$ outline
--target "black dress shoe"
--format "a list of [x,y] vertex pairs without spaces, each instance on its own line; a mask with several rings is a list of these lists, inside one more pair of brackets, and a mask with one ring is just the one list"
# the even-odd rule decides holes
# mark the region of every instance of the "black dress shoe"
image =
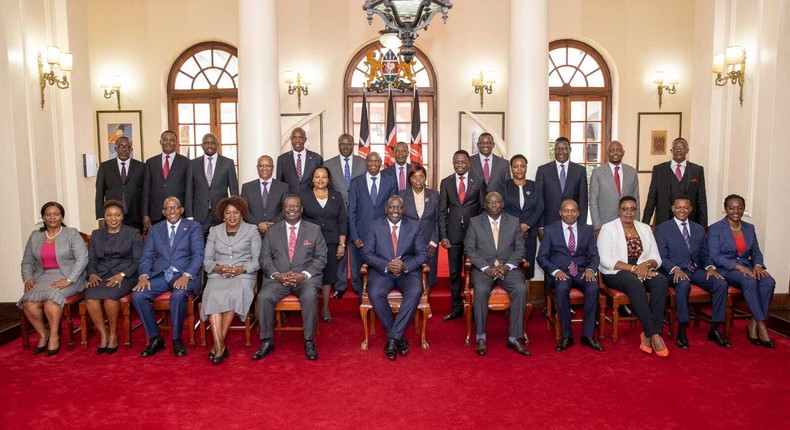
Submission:
[[746,331],[747,339],[754,345],[760,345],[760,341],[758,337],[751,337],[748,326],[747,325]]
[[98,347],[97,350],[97,354],[102,354],[107,352],[107,348],[105,347]]
[[618,309],[620,316],[625,317],[631,317],[634,315],[633,314],[630,308],[626,305],[620,305]]
[[252,360],[257,361],[262,359],[266,356],[274,351],[274,345],[273,340],[269,339],[265,339],[260,347],[258,351],[257,351],[251,356]]
[[345,290],[336,290],[333,295],[333,298],[336,299],[341,299],[343,296],[345,292]]
[[454,310],[443,319],[446,323],[447,322],[460,318],[463,316],[463,312],[459,310]]
[[528,356],[531,355],[530,351],[522,344],[517,339],[515,342],[511,342],[508,338],[507,343],[507,347],[514,350],[519,354]]
[[106,354],[110,355],[116,353],[118,349],[117,345],[116,347],[107,347],[106,350]]
[[685,331],[679,331],[677,338],[676,343],[679,348],[683,350],[688,350],[689,348],[689,342]]
[[384,349],[384,352],[388,359],[393,360],[395,360],[397,356],[397,350],[398,344],[397,340],[393,339],[388,339]]
[[478,355],[482,356],[486,355],[487,351],[486,339],[478,339],[476,343],[475,351]]
[[160,336],[156,336],[155,338],[151,339],[146,347],[141,354],[141,357],[149,357],[155,355],[157,352],[165,349],[164,339]]
[[397,350],[398,354],[402,356],[406,354],[409,350],[410,346],[408,342],[406,340],[400,339],[402,340],[397,341]]
[[708,340],[713,342],[722,347],[727,348],[732,348],[732,345],[728,341],[724,335],[717,330],[711,330],[708,334]]
[[39,354],[45,352],[47,349],[47,345],[45,344],[44,346],[38,347],[39,346],[35,347],[35,348],[33,352],[35,354]]
[[312,341],[305,341],[304,347],[305,349],[305,355],[307,359],[308,360],[312,361],[317,360],[319,356],[317,352],[316,346],[314,341],[310,340]]
[[574,345],[574,341],[573,337],[567,337],[561,339],[556,346],[555,349],[558,353]]
[[225,349],[221,355],[214,357],[210,358],[213,365],[217,365],[221,363],[227,358],[229,357],[229,353],[226,347]]
[[[773,341],[771,340],[767,341],[759,340],[759,344],[770,349],[774,349],[775,347],[775,345]],[[47,355],[49,355],[49,351],[48,350]],[[55,350],[55,353],[57,353],[57,350]]]
[[[45,355],[48,357],[50,357],[58,354],[59,350],[60,343],[58,343],[58,346],[54,349],[47,349]],[[773,348],[773,344],[771,341],[771,348]]]
[[587,346],[590,348],[600,352],[603,352],[604,350],[603,346],[593,337],[583,336],[581,339],[580,343],[583,345]]
[[176,357],[182,357],[186,355],[187,354],[187,350],[183,343],[184,342],[180,339],[176,339],[172,341],[172,342],[174,354]]

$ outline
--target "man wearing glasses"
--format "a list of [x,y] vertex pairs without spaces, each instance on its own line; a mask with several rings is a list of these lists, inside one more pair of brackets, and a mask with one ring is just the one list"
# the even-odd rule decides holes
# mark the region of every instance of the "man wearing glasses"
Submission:
[[138,229],[142,233],[143,228],[142,215],[142,201],[144,174],[144,164],[140,161],[131,158],[132,150],[132,142],[128,137],[120,136],[115,142],[116,157],[101,163],[99,167],[96,179],[95,209],[100,228],[104,228],[104,210],[103,206],[106,200],[114,199],[123,202],[123,224]]

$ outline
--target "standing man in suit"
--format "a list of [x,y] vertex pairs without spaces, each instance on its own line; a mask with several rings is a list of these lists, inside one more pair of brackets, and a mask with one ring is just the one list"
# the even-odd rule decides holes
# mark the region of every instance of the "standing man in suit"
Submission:
[[246,222],[257,226],[258,232],[263,236],[271,225],[282,219],[283,200],[288,193],[288,185],[272,177],[274,169],[273,159],[267,155],[262,155],[258,160],[256,165],[259,178],[243,184],[241,196],[249,205],[249,214],[244,218]]
[[382,170],[382,175],[389,176],[396,180],[399,193],[403,191],[412,188],[408,180],[408,174],[413,164],[408,163],[410,153],[408,144],[404,142],[397,142],[394,148],[394,152],[395,164],[392,165]]
[[142,208],[143,185],[145,173],[145,164],[132,158],[132,143],[130,139],[122,136],[115,141],[115,146],[117,157],[101,163],[98,170],[96,181],[95,210],[100,229],[104,227],[104,203],[108,200],[114,199],[123,202],[123,224],[136,228],[141,232],[143,231]]
[[584,295],[583,318],[584,323],[581,344],[602,352],[604,349],[594,337],[594,330],[599,296],[597,278],[597,270],[600,262],[593,228],[586,224],[578,223],[579,207],[575,201],[570,199],[562,202],[560,213],[561,220],[546,226],[537,259],[546,274],[552,276],[549,288],[554,288],[557,306],[557,311],[561,321],[562,337],[556,347],[558,352],[566,349],[574,344],[571,326],[570,290],[577,287]]
[[162,149],[162,153],[146,160],[146,166],[143,184],[142,212],[144,228],[149,229],[154,224],[165,218],[161,210],[164,200],[170,196],[175,197],[181,201],[185,201],[186,193],[186,181],[189,159],[175,152],[178,139],[175,131],[167,130],[160,137],[160,145]]
[[[422,274],[421,265],[427,261],[427,248],[419,224],[404,217],[404,204],[402,198],[396,195],[389,198],[386,205],[386,217],[377,219],[372,222],[365,236],[362,254],[364,261],[369,265],[368,278],[368,293],[373,309],[387,332],[388,340],[384,350],[386,356],[391,360],[395,360],[398,354],[403,356],[409,349],[409,343],[403,339],[403,335],[414,316],[421,297],[422,287]],[[386,297],[392,289],[396,289],[402,293],[403,298],[399,312],[395,316]]]
[[176,357],[186,356],[187,351],[181,339],[181,335],[186,312],[186,302],[190,294],[199,295],[201,290],[200,273],[204,258],[204,242],[199,223],[182,218],[184,210],[179,199],[169,196],[163,203],[162,212],[166,220],[151,227],[144,245],[143,252],[139,265],[139,281],[133,289],[132,302],[143,324],[149,342],[140,356],[149,357],[166,348],[164,341],[160,334],[152,303],[155,298],[168,291],[172,292],[169,302],[172,319],[173,350]]
[[[338,143],[339,155],[326,160],[324,165],[329,169],[332,182],[332,188],[336,191],[340,192],[345,204],[346,212],[348,214],[349,192],[351,180],[365,173],[366,169],[365,164],[365,159],[352,154],[355,146],[353,136],[347,133],[343,133],[338,139]],[[348,262],[351,262],[352,267],[359,264],[356,260],[357,255],[356,252],[346,252],[338,263],[338,281],[335,285],[334,299],[342,298],[347,288],[348,282]],[[345,245],[348,251],[349,240],[347,237]]]
[[277,162],[277,178],[289,185],[289,193],[298,195],[302,191],[308,190],[312,171],[316,167],[323,164],[323,160],[320,155],[312,151],[305,149],[305,144],[307,140],[305,131],[302,128],[298,127],[292,131],[290,139],[291,140],[292,150],[284,153],[279,156]]
[[673,217],[672,206],[674,199],[680,195],[688,196],[693,210],[688,219],[705,227],[708,225],[707,206],[704,171],[703,167],[694,163],[688,162],[686,158],[689,150],[688,142],[681,136],[672,142],[672,160],[655,165],[652,170],[651,181],[642,219],[643,223],[649,224],[655,211],[654,226],[657,226]]
[[509,334],[506,346],[523,355],[531,354],[520,341],[524,337],[523,324],[527,295],[523,274],[518,268],[524,257],[524,241],[518,219],[503,212],[504,204],[502,196],[497,192],[490,192],[485,199],[485,213],[471,218],[464,242],[464,247],[472,265],[471,274],[471,282],[474,289],[474,301],[473,305],[476,328],[476,353],[481,356],[487,353],[486,336],[486,327],[489,298],[493,287],[496,283],[506,290],[510,298]]
[[380,174],[382,161],[380,155],[376,152],[371,152],[366,158],[366,173],[356,178],[352,179],[349,192],[349,223],[350,239],[353,245],[352,252],[356,253],[351,265],[352,287],[359,296],[361,301],[362,281],[359,271],[362,263],[362,249],[364,245],[363,240],[371,222],[375,219],[385,216],[385,207],[389,197],[397,194],[397,185],[394,179]]
[[453,165],[455,173],[443,179],[440,184],[439,206],[438,213],[440,245],[448,251],[452,311],[444,318],[445,322],[460,318],[463,314],[463,304],[461,296],[461,273],[463,269],[464,249],[464,239],[469,221],[483,211],[486,188],[483,179],[470,174],[469,170],[470,162],[470,155],[464,150],[457,150],[453,157]]
[[690,220],[689,216],[693,210],[690,199],[684,196],[677,196],[672,206],[674,217],[662,223],[656,228],[655,237],[662,263],[660,271],[667,277],[669,284],[675,288],[678,326],[677,344],[680,349],[689,349],[689,343],[686,331],[689,322],[688,301],[692,283],[710,293],[712,298],[712,309],[711,326],[707,339],[725,348],[731,348],[731,345],[723,334],[717,328],[725,322],[726,303],[728,292],[728,283],[718,271],[708,253],[707,240],[704,227]]
[[587,177],[585,167],[569,161],[571,150],[569,140],[564,137],[558,137],[555,142],[555,161],[539,166],[536,175],[536,184],[544,199],[544,213],[541,226],[545,226],[560,220],[559,214],[562,201],[569,199],[576,201],[579,207],[584,209],[580,211],[579,220],[586,225],[588,200]]
[[595,168],[592,173],[590,179],[589,198],[590,212],[594,229],[599,230],[603,224],[618,218],[619,199],[623,196],[629,195],[637,199],[637,207],[639,207],[639,184],[637,172],[634,168],[622,162],[625,152],[622,145],[619,141],[612,141],[608,147],[608,163]]
[[304,343],[305,355],[308,360],[314,360],[318,358],[314,337],[318,321],[318,307],[317,294],[321,287],[322,273],[327,261],[327,247],[320,228],[316,225],[302,220],[302,206],[300,198],[294,195],[285,197],[283,215],[284,220],[270,227],[262,242],[262,247],[260,256],[264,279],[257,297],[258,303],[258,316],[262,345],[252,357],[256,362],[274,351],[273,332],[276,305],[280,300],[289,295],[297,296],[301,305],[304,331]]
[[495,191],[504,196],[505,190],[505,184],[511,177],[510,167],[508,161],[492,153],[495,144],[493,136],[489,133],[484,133],[479,136],[477,144],[478,154],[472,157],[470,168],[471,174],[479,178],[483,178],[486,184],[487,193]]
[[187,173],[186,216],[200,223],[205,238],[208,234],[209,227],[222,223],[214,214],[217,203],[222,199],[230,196],[239,194],[239,186],[234,161],[217,153],[218,143],[216,136],[210,133],[203,135],[201,146],[205,155],[190,161]]

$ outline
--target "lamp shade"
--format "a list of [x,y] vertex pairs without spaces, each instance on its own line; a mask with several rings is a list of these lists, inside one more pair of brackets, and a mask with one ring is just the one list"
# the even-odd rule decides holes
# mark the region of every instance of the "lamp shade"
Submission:
[[745,56],[745,49],[741,46],[731,46],[726,49],[725,62],[727,65],[740,64]]
[[380,41],[381,44],[394,52],[398,51],[402,45],[402,42],[398,36],[398,31],[385,31],[387,30],[381,32]]
[[62,52],[61,54],[60,52],[60,69],[64,71],[70,71],[72,70],[73,62],[73,58],[72,54],[66,52]]

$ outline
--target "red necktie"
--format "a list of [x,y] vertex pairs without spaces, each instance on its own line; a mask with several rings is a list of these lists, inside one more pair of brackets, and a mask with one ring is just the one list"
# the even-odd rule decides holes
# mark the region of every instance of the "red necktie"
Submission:
[[400,166],[399,181],[399,191],[403,191],[406,187],[405,182],[404,167]]
[[392,234],[391,232],[394,253],[394,257],[398,257],[398,245],[397,226],[392,226]]
[[170,156],[171,155],[166,155],[165,163],[163,169],[163,175],[165,180],[167,180],[169,174],[170,166],[169,160]]
[[622,194],[621,189],[621,180],[619,172],[619,166],[615,166],[614,179],[617,190],[619,195],[621,195]]
[[677,179],[679,182],[682,181],[682,174],[681,169],[679,164],[676,164],[675,175]]
[[490,175],[490,171],[489,160],[486,156],[485,160],[484,169],[484,178],[487,185],[489,183]]
[[460,181],[458,186],[458,190],[459,200],[462,204],[464,202],[466,195],[466,188],[464,182],[464,176],[460,176]]
[[293,256],[295,251],[296,239],[296,227],[291,225],[290,230],[289,240],[288,244],[289,262],[292,262]]

